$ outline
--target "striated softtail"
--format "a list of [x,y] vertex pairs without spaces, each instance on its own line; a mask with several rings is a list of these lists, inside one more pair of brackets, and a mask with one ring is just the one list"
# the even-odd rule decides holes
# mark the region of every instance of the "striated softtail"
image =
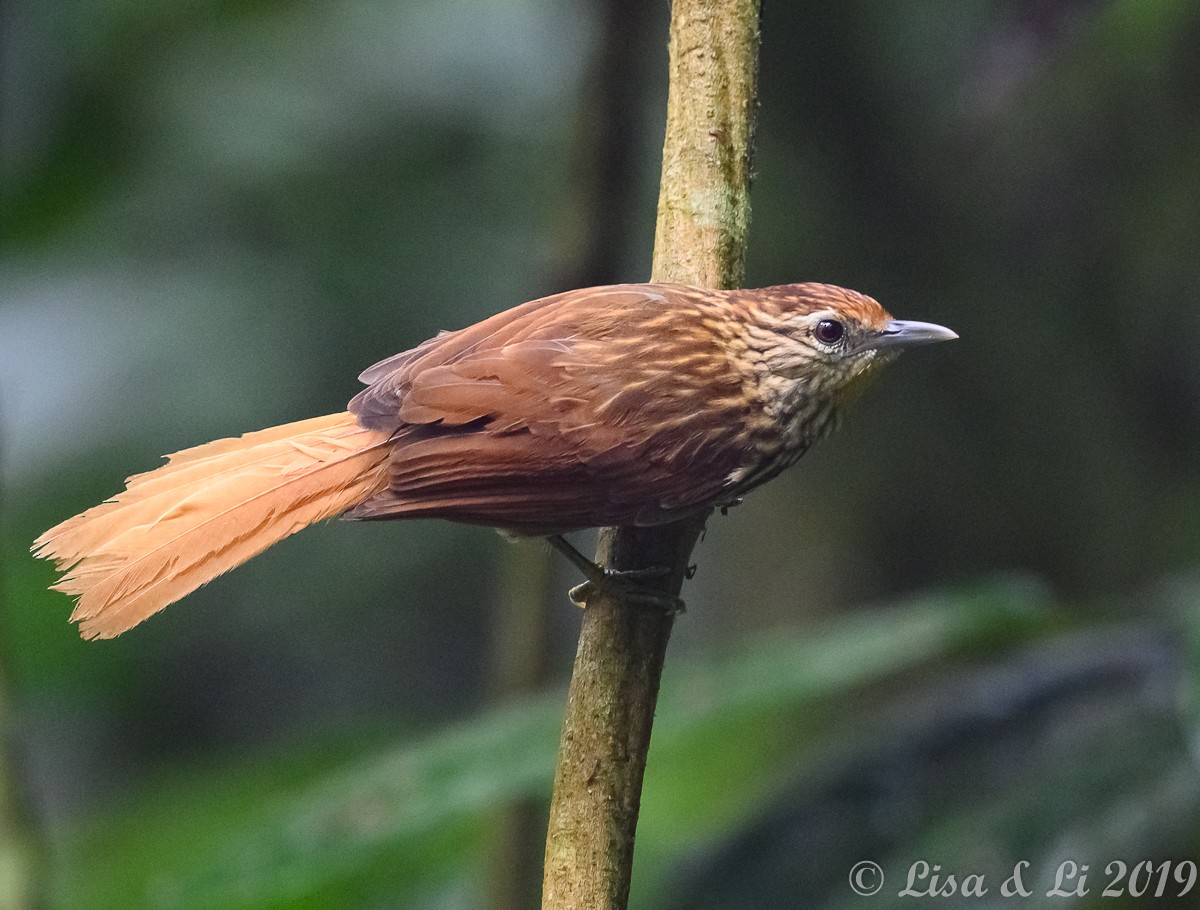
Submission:
[[389,433],[361,428],[352,414],[344,412],[219,440],[170,455],[165,466],[127,479],[125,492],[45,532],[34,544],[35,556],[54,559],[63,577],[53,588],[79,597],[72,618],[85,638],[112,638],[195,589],[310,524],[339,514],[386,487]]

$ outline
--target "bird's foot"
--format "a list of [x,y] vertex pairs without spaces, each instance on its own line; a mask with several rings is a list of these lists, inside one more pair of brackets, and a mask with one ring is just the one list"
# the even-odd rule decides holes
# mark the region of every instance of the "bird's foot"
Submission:
[[648,587],[643,582],[660,579],[670,574],[670,568],[659,566],[630,570],[615,570],[600,566],[583,555],[560,535],[548,538],[549,542],[579,568],[588,580],[568,590],[568,595],[575,605],[585,609],[590,598],[599,594],[607,594],[636,605],[661,610],[672,615],[677,615],[685,612],[685,603],[680,597]]
[[661,610],[672,615],[682,614],[687,610],[681,597],[656,590],[641,583],[645,579],[660,578],[668,574],[670,570],[663,567],[624,571],[611,570],[596,566],[600,574],[570,589],[568,595],[576,607],[585,608],[590,598],[597,595],[609,595],[626,602],[642,607]]

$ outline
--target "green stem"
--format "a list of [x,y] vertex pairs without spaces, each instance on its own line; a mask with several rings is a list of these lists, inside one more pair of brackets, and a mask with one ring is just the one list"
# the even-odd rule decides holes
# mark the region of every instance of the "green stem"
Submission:
[[[638,809],[660,679],[674,616],[622,601],[614,588],[589,599],[583,621],[560,744],[547,839],[542,904],[544,910],[624,910],[628,901]],[[755,111],[759,21],[759,0],[674,0],[671,20],[668,107],[652,278],[656,281],[689,283],[715,287],[735,287],[741,284],[749,215],[750,156]],[[596,561],[621,571],[670,566],[671,573],[654,586],[671,595],[679,593],[694,543],[703,528],[704,516],[660,527],[604,529]]]

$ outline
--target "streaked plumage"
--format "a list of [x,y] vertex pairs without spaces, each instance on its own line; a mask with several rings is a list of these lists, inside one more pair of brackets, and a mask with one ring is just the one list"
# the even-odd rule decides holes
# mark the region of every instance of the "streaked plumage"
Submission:
[[[35,555],[54,559],[64,576],[55,588],[80,597],[73,615],[85,637],[112,637],[297,530],[335,514],[364,519],[434,517],[493,526],[524,534],[546,534],[605,525],[660,523],[731,501],[789,465],[834,424],[840,401],[897,347],[881,340],[895,323],[873,299],[831,285],[804,284],[727,292],[672,285],[623,285],[572,291],[523,304],[465,329],[440,335],[368,369],[359,378],[369,386],[341,413],[210,443],[172,455],[165,467],[130,478],[119,496],[57,526],[35,541]],[[824,317],[846,328],[841,344],[823,345],[812,328]]]

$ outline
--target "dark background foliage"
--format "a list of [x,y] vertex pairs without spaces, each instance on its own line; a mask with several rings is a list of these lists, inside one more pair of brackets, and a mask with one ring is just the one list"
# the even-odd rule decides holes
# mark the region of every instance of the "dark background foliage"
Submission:
[[[11,756],[3,781],[14,874],[54,905],[272,907],[503,906],[492,882],[542,849],[536,831],[578,619],[562,594],[572,575],[532,544],[508,545],[486,530],[426,522],[322,526],[290,540],[113,643],[80,643],[47,567],[24,553],[39,531],[114,492],[125,475],[153,467],[160,452],[344,407],[361,369],[430,335],[563,287],[644,278],[649,269],[664,94],[666,3],[421,0],[11,2],[0,7],[0,419],[3,709]],[[878,859],[893,882],[917,858],[981,874],[1027,859],[1045,876],[1060,862],[1194,858],[1200,812],[1191,754],[1200,528],[1200,104],[1200,10],[1185,0],[766,3],[749,284],[828,280],[873,294],[899,316],[948,323],[962,340],[903,358],[837,435],[734,512],[711,521],[672,650],[648,784],[634,894],[640,906],[855,906],[845,875],[856,860]],[[505,848],[498,805],[532,798],[531,822]]]

